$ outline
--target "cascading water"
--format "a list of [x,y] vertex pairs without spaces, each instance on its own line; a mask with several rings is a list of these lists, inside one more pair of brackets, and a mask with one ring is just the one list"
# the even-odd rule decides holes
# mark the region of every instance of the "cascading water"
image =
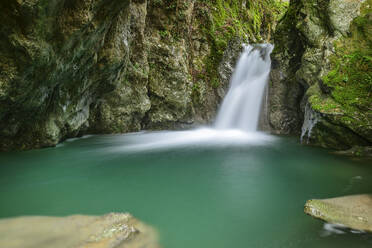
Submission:
[[308,103],[305,108],[305,115],[304,122],[302,128],[301,139],[301,143],[306,143],[308,144],[311,137],[313,128],[315,127],[318,122],[320,118],[320,115],[312,110],[309,104],[310,103]]
[[216,129],[238,129],[246,131],[257,131],[260,114],[261,105],[265,87],[269,76],[271,65],[270,55],[274,46],[267,44],[261,44],[259,45],[246,45],[244,51],[239,60],[235,71],[232,77],[229,90],[223,102],[217,117],[215,125]]
[[265,87],[269,76],[271,64],[270,55],[274,46],[268,44],[262,44],[258,45],[246,45],[231,79],[230,88],[222,104],[213,128],[203,128],[185,131],[168,131],[128,134],[124,136],[117,136],[118,142],[126,144],[118,148],[119,152],[128,151],[138,151],[160,149],[166,149],[178,147],[213,146],[226,146],[247,144],[256,145],[266,143],[272,141],[274,137],[257,131],[261,108],[261,104],[263,100]]

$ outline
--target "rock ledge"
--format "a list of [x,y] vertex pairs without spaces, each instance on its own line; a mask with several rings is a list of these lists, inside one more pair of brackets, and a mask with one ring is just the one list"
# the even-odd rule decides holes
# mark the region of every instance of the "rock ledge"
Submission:
[[129,214],[125,213],[111,213],[103,216],[90,216],[76,215],[65,217],[29,216],[4,219],[0,219],[0,247],[15,248],[45,248],[49,247],[60,248],[138,248],[158,248],[156,233],[153,229],[137,220]]
[[323,220],[327,222],[336,224],[340,224],[352,229],[365,231],[372,232],[372,195],[366,194],[361,195],[356,195],[348,196],[326,199],[315,199],[307,201],[304,208],[305,213],[312,216]]

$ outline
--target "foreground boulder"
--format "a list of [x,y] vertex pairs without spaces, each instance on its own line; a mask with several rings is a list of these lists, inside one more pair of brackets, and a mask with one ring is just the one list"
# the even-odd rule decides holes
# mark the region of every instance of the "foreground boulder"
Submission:
[[128,248],[149,247],[149,248],[158,247],[156,240],[156,235],[154,230],[140,222],[128,214],[118,213],[113,213],[102,216],[90,216],[76,215],[65,217],[43,217],[37,216],[21,217],[5,219],[0,219],[0,247],[15,248],[41,248],[45,247],[64,248],[119,248],[124,247]]
[[340,197],[320,200],[316,199],[307,201],[304,208],[305,213],[312,216],[323,220],[327,222],[337,224],[341,224],[347,227],[352,229],[365,231],[372,232],[372,195],[363,194],[365,195],[357,195]]

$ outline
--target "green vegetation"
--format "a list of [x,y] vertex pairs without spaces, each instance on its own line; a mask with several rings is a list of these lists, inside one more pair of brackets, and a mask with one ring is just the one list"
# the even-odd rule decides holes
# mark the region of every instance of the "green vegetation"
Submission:
[[[351,27],[352,35],[335,42],[335,54],[330,57],[332,69],[323,79],[325,85],[330,88],[332,98],[337,104],[332,106],[334,110],[341,108],[345,115],[340,120],[347,124],[357,124],[367,126],[371,126],[372,103],[371,99],[372,95],[372,34],[371,11],[372,1],[368,0],[362,8],[362,15],[356,18],[353,22]],[[316,101],[315,96],[312,97],[313,108],[321,112],[329,111],[326,101]]]
[[[312,93],[308,92],[308,94],[312,94],[309,100],[313,109],[321,113],[330,114],[343,114],[343,111],[341,106],[331,98],[322,96],[322,95],[319,88],[318,89],[318,85],[311,86],[315,88],[316,88],[317,91]],[[311,89],[310,89],[310,91],[315,91]]]
[[164,39],[168,37],[170,35],[168,30],[160,30],[159,33],[160,36]]
[[289,3],[276,0],[255,0],[251,1],[233,0],[224,1],[222,0],[205,0],[197,3],[198,14],[204,22],[202,29],[211,45],[211,53],[205,62],[206,68],[206,77],[213,87],[219,87],[219,80],[217,74],[217,68],[222,58],[224,52],[230,40],[236,37],[249,41],[260,42],[264,42],[263,33],[267,41],[270,40],[274,27],[272,26],[284,13]]
[[352,35],[349,37],[341,41],[335,42],[336,54],[331,57],[332,69],[323,79],[325,84],[332,88],[332,97],[338,102],[348,108],[358,108],[362,110],[370,110],[372,102],[370,100],[372,89],[372,37],[371,8],[372,1],[369,0],[362,9],[363,14],[354,20],[351,27]]
[[[161,41],[168,45],[176,46],[181,40],[185,40],[192,46],[196,36],[200,43],[208,43],[207,48],[209,54],[192,66],[192,78],[194,83],[201,81],[207,83],[214,88],[218,88],[221,83],[217,71],[223,55],[230,40],[238,38],[247,42],[257,43],[258,42],[270,41],[277,22],[284,14],[288,6],[288,2],[279,0],[253,0],[249,1],[237,0],[197,0],[191,8],[191,1],[183,0],[153,0],[149,3],[156,8],[162,7],[164,13],[153,17],[162,20],[161,16],[166,15],[169,19],[169,21],[161,21],[156,24]],[[189,18],[191,19],[190,25],[185,25]],[[189,55],[191,59],[195,56],[191,52]],[[192,14],[188,11],[192,9]]]
[[367,110],[371,107],[372,77],[372,57],[364,53],[360,50],[348,51],[344,48],[337,48],[337,55],[332,58],[334,69],[327,75],[323,78],[325,83],[332,88],[332,97],[346,108],[352,111],[354,108],[358,108],[362,110]]

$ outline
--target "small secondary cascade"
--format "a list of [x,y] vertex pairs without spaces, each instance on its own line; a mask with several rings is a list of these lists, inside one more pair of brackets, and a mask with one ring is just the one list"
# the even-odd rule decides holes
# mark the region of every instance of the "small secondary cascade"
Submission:
[[241,56],[231,79],[230,88],[224,99],[216,119],[215,126],[218,129],[237,129],[245,131],[257,131],[260,114],[261,106],[263,99],[265,87],[268,80],[271,67],[271,62],[270,55],[273,49],[273,45],[269,44],[259,44],[257,45],[245,45],[243,54]]
[[[305,115],[304,122],[302,128],[301,139],[301,143],[305,143],[308,144],[311,137],[313,128],[315,127],[318,122],[320,118],[320,115],[312,110],[309,104],[308,102],[305,108]],[[305,139],[306,137],[306,141]]]

